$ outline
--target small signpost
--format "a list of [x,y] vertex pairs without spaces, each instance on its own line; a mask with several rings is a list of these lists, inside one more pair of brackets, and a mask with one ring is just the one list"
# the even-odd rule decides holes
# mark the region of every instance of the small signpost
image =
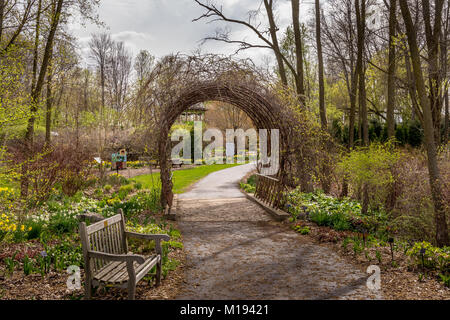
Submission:
[[118,152],[120,153],[114,153],[112,154],[111,163],[111,169],[112,171],[116,170],[118,172],[119,170],[123,170],[127,168],[127,153],[125,149],[122,149]]

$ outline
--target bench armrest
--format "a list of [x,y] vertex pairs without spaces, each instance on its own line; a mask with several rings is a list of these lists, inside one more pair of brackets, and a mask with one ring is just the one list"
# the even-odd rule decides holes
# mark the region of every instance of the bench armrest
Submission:
[[157,240],[161,241],[161,240],[165,241],[169,241],[171,237],[165,234],[145,234],[133,232],[130,232],[126,231],[125,234],[128,237],[141,239],[148,240]]
[[162,257],[162,252],[161,241],[166,241],[171,240],[169,236],[165,234],[144,234],[133,232],[127,232],[126,230],[125,235],[127,237],[148,240],[154,240],[155,242],[155,247],[157,254],[161,255]]
[[112,254],[95,251],[88,251],[87,253],[89,258],[93,258],[100,259],[108,261],[112,261],[131,262],[136,262],[140,264],[144,263],[145,262],[145,258],[144,257],[140,255],[130,254]]

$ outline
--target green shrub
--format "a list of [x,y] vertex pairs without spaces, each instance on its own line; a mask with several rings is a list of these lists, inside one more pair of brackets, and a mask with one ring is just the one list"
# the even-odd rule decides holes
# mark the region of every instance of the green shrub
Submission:
[[380,208],[384,206],[387,201],[392,186],[395,181],[392,171],[400,158],[400,153],[395,148],[392,142],[385,143],[387,144],[374,143],[367,147],[355,149],[346,155],[342,157],[342,159],[338,164],[338,172],[342,173],[353,190],[361,190],[366,187],[368,198],[362,197],[364,207]]
[[294,227],[294,230],[299,233],[303,235],[306,235],[310,233],[310,228],[308,226],[304,226],[298,225]]
[[127,179],[121,175],[115,173],[110,175],[109,175],[107,179],[108,183],[112,185],[125,185],[129,184],[129,183],[128,179]]
[[250,193],[255,193],[256,189],[255,187],[249,184],[242,183],[240,184],[241,190],[242,188],[245,192]]
[[302,193],[299,188],[286,194],[287,210],[292,216],[294,221],[299,218],[306,218],[321,226],[328,226],[338,230],[351,230],[360,232],[364,231],[369,232],[375,232],[378,230],[383,230],[387,223],[387,215],[382,211],[369,210],[367,214],[362,214],[360,203],[354,200],[348,198],[338,199],[331,196],[327,195],[320,191],[313,193]]
[[[424,241],[422,242],[417,242],[412,248],[407,251],[407,255],[410,257],[410,261],[414,266],[419,267],[423,266],[428,269],[433,270],[439,270],[443,274],[450,274],[450,247],[446,247],[440,248],[432,246],[429,242]],[[423,248],[423,261],[422,256],[421,252]]]
[[54,265],[54,266],[57,271],[61,271],[67,269],[69,266],[74,265],[82,268],[84,262],[83,257],[81,244],[76,245],[68,241],[64,241],[61,243],[51,247],[46,250],[47,255],[50,259],[50,263]]
[[257,179],[257,175],[251,175],[247,180],[247,184],[248,184],[253,187],[256,187]]
[[57,234],[73,233],[76,229],[78,225],[78,222],[74,214],[72,214],[67,211],[61,211],[51,216],[48,223],[48,229],[53,232]]
[[29,219],[23,224],[25,225],[27,230],[31,229],[27,234],[27,239],[30,240],[35,239],[39,239],[41,234],[45,228],[45,222],[41,220],[37,221],[36,221]]
[[118,193],[118,197],[122,200],[124,200],[128,195],[134,191],[134,185],[132,184],[127,184],[129,185],[124,185],[119,188]]

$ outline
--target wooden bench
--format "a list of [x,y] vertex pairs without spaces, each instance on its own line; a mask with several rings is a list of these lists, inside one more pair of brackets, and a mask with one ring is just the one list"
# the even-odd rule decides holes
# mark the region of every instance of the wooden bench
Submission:
[[[92,289],[104,285],[111,285],[115,287],[128,289],[128,299],[135,299],[136,284],[156,265],[156,285],[159,285],[161,281],[162,253],[161,241],[167,241],[171,238],[167,235],[149,234],[142,234],[126,231],[123,211],[119,209],[118,214],[114,216],[87,226],[85,222],[80,222],[80,234],[85,265],[85,292],[87,300],[92,297]],[[128,247],[127,238],[135,238],[155,241],[156,254],[152,256],[146,257],[134,254],[128,252]]]
[[283,193],[286,189],[279,179],[261,174],[257,174],[257,178],[256,189],[254,194],[255,198],[260,200],[269,206],[277,209],[282,208],[284,204]]

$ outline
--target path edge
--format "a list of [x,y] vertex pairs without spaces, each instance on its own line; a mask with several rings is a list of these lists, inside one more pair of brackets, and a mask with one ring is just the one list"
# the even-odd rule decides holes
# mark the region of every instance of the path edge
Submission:
[[258,204],[276,220],[279,221],[283,221],[290,217],[288,213],[278,209],[273,208],[267,205],[263,202],[258,199],[252,194],[244,192],[241,190],[245,195],[248,199]]

